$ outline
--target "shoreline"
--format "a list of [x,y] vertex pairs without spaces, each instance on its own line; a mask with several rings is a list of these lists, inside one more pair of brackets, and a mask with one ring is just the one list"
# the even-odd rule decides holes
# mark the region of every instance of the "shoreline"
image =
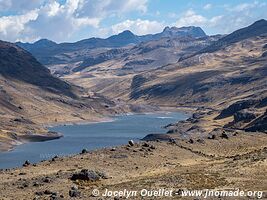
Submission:
[[[52,123],[44,125],[43,126],[48,129],[53,127],[60,126],[64,126],[83,125],[87,125],[99,123],[106,123],[115,121],[114,117],[122,116],[135,115],[144,115],[160,113],[179,112],[181,112],[185,114],[188,119],[189,115],[189,112],[191,116],[193,114],[187,110],[183,109],[175,109],[172,107],[160,107],[161,110],[154,111],[148,112],[140,112],[136,113],[132,112],[118,114],[110,116],[106,116],[102,118],[98,118],[98,120],[90,121],[86,120],[82,120],[70,122],[58,123]],[[19,145],[25,144],[31,142],[44,142],[56,139],[61,139],[59,138],[64,137],[64,133],[52,132],[50,131],[46,134],[42,135],[38,134],[30,135],[25,135],[19,136],[20,140],[15,143],[17,144],[7,144],[3,143],[1,149],[1,142],[0,145],[0,153],[8,152],[13,150]],[[191,111],[194,110],[192,107]],[[166,133],[161,133],[164,134],[168,134]],[[174,121],[174,123],[176,122],[178,121]],[[161,109],[164,108],[164,110]]]

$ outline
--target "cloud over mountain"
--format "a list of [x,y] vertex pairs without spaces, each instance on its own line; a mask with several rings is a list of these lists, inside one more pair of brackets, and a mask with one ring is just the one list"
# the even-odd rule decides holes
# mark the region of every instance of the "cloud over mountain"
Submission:
[[[147,0],[140,0],[142,1],[132,0],[127,1],[119,0],[100,1],[98,0],[68,0],[62,3],[58,1],[25,1],[23,0],[19,2],[13,0],[1,1],[0,2],[0,9],[5,15],[0,18],[0,35],[2,39],[12,41],[20,40],[25,41],[32,41],[41,38],[47,38],[59,41],[70,38],[71,35],[85,27],[98,28],[101,21],[111,15],[116,15],[119,13],[125,13],[134,11],[138,11],[143,13],[146,12],[146,8]],[[8,9],[9,13],[5,13],[3,9]]]
[[[45,38],[59,42],[74,41],[91,37],[107,37],[127,29],[131,30],[134,33],[140,35],[159,32],[165,26],[201,26],[208,34],[229,33],[243,26],[246,26],[259,19],[267,17],[266,11],[267,3],[259,1],[245,1],[241,3],[235,2],[206,2],[206,4],[199,2],[192,4],[168,4],[164,1],[140,0],[106,0],[104,1],[98,0],[9,0],[0,0],[0,39],[13,42],[17,41],[32,42],[42,38]],[[160,13],[157,8],[161,8]]]

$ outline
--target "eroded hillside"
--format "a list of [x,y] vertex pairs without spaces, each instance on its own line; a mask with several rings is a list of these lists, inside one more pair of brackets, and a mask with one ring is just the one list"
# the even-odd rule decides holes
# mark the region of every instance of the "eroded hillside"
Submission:
[[25,138],[31,140],[37,135],[45,137],[42,139],[56,138],[61,136],[50,132],[42,126],[48,124],[72,122],[84,120],[97,121],[105,114],[109,114],[117,112],[120,108],[113,109],[115,103],[103,97],[87,91],[82,88],[78,87],[54,77],[50,73],[48,69],[43,66],[27,52],[20,48],[10,43],[4,42],[0,42],[0,110],[0,150],[9,148],[15,144],[24,142]]

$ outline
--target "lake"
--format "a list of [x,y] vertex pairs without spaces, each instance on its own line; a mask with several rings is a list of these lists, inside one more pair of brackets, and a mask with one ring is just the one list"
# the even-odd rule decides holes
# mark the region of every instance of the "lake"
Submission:
[[56,131],[61,133],[65,136],[56,140],[52,140],[44,142],[31,142],[17,146],[14,150],[7,152],[0,153],[0,169],[19,167],[27,160],[28,160],[32,163],[50,159],[57,155],[60,156],[65,156],[80,153],[82,149],[93,150],[105,147],[110,147],[125,144],[130,140],[139,140],[151,133],[165,133],[167,129],[161,128],[170,123],[176,122],[187,118],[186,114],[179,112],[169,112],[167,113],[141,114],[126,115],[113,117],[113,121],[108,122],[94,123],[83,125],[76,125],[56,126],[49,129],[52,131]]

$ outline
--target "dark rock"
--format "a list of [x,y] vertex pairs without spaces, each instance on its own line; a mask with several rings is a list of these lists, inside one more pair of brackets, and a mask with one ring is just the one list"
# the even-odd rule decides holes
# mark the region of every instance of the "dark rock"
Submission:
[[26,160],[23,165],[23,167],[26,167],[30,165],[30,164],[29,160]]
[[23,183],[23,186],[24,188],[29,187],[29,183]]
[[75,185],[71,187],[71,190],[78,190],[79,189],[77,185]]
[[51,181],[52,180],[47,177],[43,179],[43,182],[46,183],[50,183]]
[[33,185],[35,187],[41,186],[41,184],[37,182],[34,182]]
[[224,131],[221,135],[221,138],[225,139],[229,139],[229,137]]
[[82,154],[88,153],[87,149],[83,149],[81,153]]
[[91,181],[95,182],[93,181],[99,181],[102,177],[102,179],[106,179],[108,177],[105,174],[105,173],[97,171],[90,170],[86,169],[82,169],[84,170],[81,170],[81,172],[76,173],[72,175],[71,180],[82,180]]
[[183,195],[182,194],[184,190],[182,189],[178,189],[175,193],[175,194],[179,195]]
[[51,161],[54,161],[52,162],[57,161],[55,160],[59,157],[58,156],[54,156]]
[[170,134],[177,133],[179,131],[176,129],[172,129],[166,132],[168,133],[166,134]]
[[266,112],[255,120],[249,124],[245,127],[245,131],[250,131],[254,132],[256,131],[267,132],[267,109]]
[[79,197],[81,194],[81,192],[77,190],[69,190],[69,196],[72,197]]
[[213,134],[212,134],[208,136],[208,139],[215,139],[217,137]]
[[53,194],[53,192],[49,190],[45,190],[44,193],[44,194],[49,195]]
[[50,200],[60,200],[62,198],[58,197],[58,193],[57,192],[53,192],[50,197]]
[[129,142],[128,140],[128,144],[131,146],[134,146],[134,142],[135,141],[131,140]]
[[149,144],[147,143],[145,143],[141,146],[145,147],[149,147]]
[[172,137],[166,134],[149,134],[142,139],[142,140],[147,141],[157,141],[155,140],[162,141],[168,141],[173,138],[170,138]]
[[231,116],[237,112],[244,109],[250,108],[254,106],[258,103],[259,103],[259,100],[251,99],[246,100],[238,101],[234,103],[227,108],[222,110],[220,114],[216,117],[215,116],[215,120],[221,119]]
[[16,118],[12,121],[16,122],[28,124],[33,124],[33,122],[29,120],[22,117],[20,118]]
[[50,198],[50,200],[62,200],[62,198],[54,195],[51,195]]
[[267,51],[263,53],[261,57],[267,57]]
[[256,115],[253,113],[246,110],[242,110],[237,112],[234,114],[234,122],[238,122],[243,121],[241,122],[247,123],[251,121],[256,118]]
[[191,144],[195,143],[194,142],[194,140],[190,138],[188,142]]
[[256,108],[261,108],[267,106],[267,97],[263,98],[262,98],[258,104],[257,103]]
[[170,140],[169,138],[169,143],[172,144],[176,144],[176,140],[172,138]]

